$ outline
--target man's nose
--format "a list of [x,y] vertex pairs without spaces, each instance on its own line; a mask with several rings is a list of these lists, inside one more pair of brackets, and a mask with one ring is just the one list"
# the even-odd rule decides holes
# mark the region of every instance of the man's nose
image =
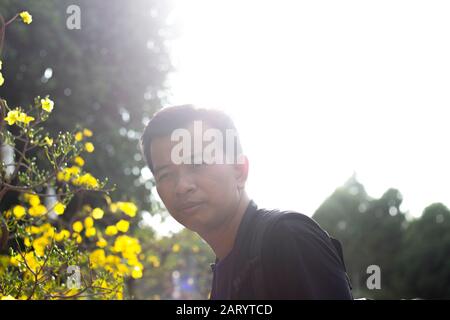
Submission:
[[196,186],[194,181],[192,177],[188,174],[180,174],[178,177],[177,183],[175,187],[175,192],[177,196],[181,196],[192,192],[196,189]]

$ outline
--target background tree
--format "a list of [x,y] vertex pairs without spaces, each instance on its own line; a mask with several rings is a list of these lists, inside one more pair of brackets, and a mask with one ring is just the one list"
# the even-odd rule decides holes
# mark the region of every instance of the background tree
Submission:
[[[357,181],[354,175],[343,186],[339,188],[318,208],[313,217],[318,223],[334,237],[342,242],[347,270],[352,282],[355,297],[390,298],[397,296],[396,289],[393,284],[394,280],[392,278],[397,267],[397,259],[402,243],[403,230],[406,226],[405,214],[399,210],[402,199],[401,195],[396,189],[388,189],[379,200],[368,196],[362,184]],[[376,265],[380,267],[382,272],[382,290],[368,290],[366,285],[367,275],[366,270],[369,265]]]
[[400,253],[401,260],[397,270],[399,274],[399,286],[401,290],[401,296],[405,298],[440,299],[450,299],[450,212],[448,208],[441,203],[434,203],[426,208],[420,218],[411,222],[405,234],[402,249]]
[[[116,0],[107,1],[95,0],[62,0],[28,1],[5,0],[0,3],[0,13],[6,17],[11,17],[25,8],[33,14],[33,28],[28,29],[19,23],[5,32],[8,45],[4,47],[2,60],[7,67],[3,71],[6,82],[0,89],[0,94],[13,106],[27,105],[35,96],[47,92],[59,107],[48,122],[49,130],[53,135],[76,124],[90,128],[94,132],[93,141],[97,156],[87,156],[93,175],[107,178],[118,187],[113,196],[120,199],[132,195],[134,201],[143,209],[152,211],[150,195],[152,181],[144,181],[140,174],[144,164],[138,149],[139,133],[148,119],[165,101],[167,92],[166,79],[172,68],[169,58],[168,41],[175,36],[175,28],[170,25],[170,1],[138,0],[132,3]],[[66,25],[68,5],[78,5],[81,10],[81,30],[69,30]]]

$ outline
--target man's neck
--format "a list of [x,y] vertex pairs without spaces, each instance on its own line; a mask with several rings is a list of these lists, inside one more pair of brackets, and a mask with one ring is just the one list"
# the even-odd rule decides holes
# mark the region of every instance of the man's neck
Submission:
[[210,246],[213,250],[217,258],[220,260],[227,256],[233,248],[238,229],[250,201],[248,196],[245,191],[244,191],[237,207],[237,211],[230,215],[230,219],[229,219],[224,223],[214,230],[211,231],[206,234],[202,234],[200,235]]

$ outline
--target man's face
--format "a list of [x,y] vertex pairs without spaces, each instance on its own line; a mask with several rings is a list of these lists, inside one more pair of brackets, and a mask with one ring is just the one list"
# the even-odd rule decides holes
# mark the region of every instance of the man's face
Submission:
[[[247,162],[243,164],[196,164],[193,159],[201,155],[196,154],[193,147],[183,154],[183,159],[190,159],[191,163],[176,164],[173,158],[173,148],[181,143],[177,141],[172,141],[170,136],[156,137],[151,144],[151,154],[157,191],[170,214],[180,223],[189,229],[197,232],[210,231],[224,222],[236,209],[239,203],[239,188],[243,188],[247,175]],[[186,128],[194,138],[194,126],[190,125]],[[203,125],[203,132],[210,127]]]

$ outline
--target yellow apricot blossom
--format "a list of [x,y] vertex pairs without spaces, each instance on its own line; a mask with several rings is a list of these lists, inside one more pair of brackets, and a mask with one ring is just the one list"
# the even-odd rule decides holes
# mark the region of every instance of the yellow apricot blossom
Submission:
[[117,252],[121,252],[123,257],[127,259],[133,258],[135,256],[141,252],[141,247],[138,239],[125,235],[121,235],[116,238],[114,244],[113,251]]
[[57,202],[54,207],[54,212],[58,215],[62,215],[64,213],[66,206],[60,202]]
[[36,119],[35,118],[27,115],[26,113],[20,112],[18,117],[17,120],[18,122],[22,122],[26,124],[27,124],[32,121]]
[[77,132],[75,135],[75,140],[79,142],[80,141],[83,139],[83,133],[81,132]]
[[8,122],[8,125],[13,125],[18,119],[19,115],[19,111],[17,110],[12,110],[8,112],[7,117],[4,118],[4,120]]
[[113,236],[117,234],[118,232],[117,227],[115,226],[107,226],[105,230],[105,234],[109,236]]
[[22,21],[26,24],[30,24],[32,21],[32,15],[27,11],[23,11],[19,14],[22,19]]
[[42,109],[48,112],[50,112],[52,111],[54,106],[54,102],[50,99],[47,96],[45,99],[41,99],[41,105]]
[[142,269],[136,266],[133,269],[131,274],[132,278],[137,279],[142,278],[143,272],[142,274]]
[[[72,235],[72,236],[76,241],[79,245],[82,241],[82,238],[80,234],[76,232],[75,231]],[[82,228],[82,225],[81,226]]]
[[86,229],[85,233],[86,237],[92,237],[96,235],[96,229],[92,227],[90,227]]
[[84,146],[86,151],[89,153],[92,153],[94,150],[95,149],[93,144],[90,142],[86,142]]
[[106,257],[105,252],[103,249],[97,249],[90,253],[89,258],[92,268],[96,268],[100,267],[104,265],[106,261]]
[[94,221],[92,217],[86,217],[84,221],[84,224],[86,228],[90,228],[94,226]]
[[35,120],[34,117],[29,116],[25,113],[18,111],[20,110],[15,109],[8,112],[7,117],[3,118],[8,122],[8,125],[12,125],[16,123],[21,122],[27,124],[32,121]]
[[138,207],[132,202],[117,202],[116,204],[120,210],[124,212],[126,214],[131,217],[135,217]]
[[76,158],[75,156],[74,162],[80,167],[84,166],[85,162],[83,158],[79,156],[77,156]]
[[107,246],[107,244],[108,244],[106,240],[102,238],[100,238],[96,243],[97,246],[101,248],[103,248]]
[[125,220],[121,219],[120,221],[116,223],[117,230],[118,230],[124,233],[128,231],[129,227],[129,222]]
[[31,242],[30,238],[29,237],[25,237],[24,239],[24,243],[26,247],[30,247],[32,245]]
[[97,220],[102,219],[104,215],[104,211],[100,208],[99,209],[98,207],[93,209],[92,214],[93,218]]
[[87,173],[77,178],[72,181],[74,185],[78,185],[76,186],[82,185],[93,188],[98,187],[98,183],[97,179],[90,174],[91,173]]
[[79,221],[77,221],[72,224],[72,228],[75,232],[80,233],[83,229],[83,224]]
[[55,234],[55,240],[59,242],[69,238],[70,236],[70,232],[68,230],[64,229],[62,230],[58,233]]
[[87,129],[84,129],[83,131],[83,135],[87,137],[92,137],[93,134],[91,130]]
[[53,139],[49,138],[47,135],[44,139],[44,142],[50,147],[51,147],[53,143]]
[[28,193],[24,193],[24,200],[30,204],[31,206],[35,206],[39,204],[40,204],[40,200],[38,196],[35,194]]
[[36,255],[41,257],[44,256],[45,252],[45,248],[50,244],[50,242],[47,237],[43,236],[33,240],[32,245],[35,251]]
[[158,268],[160,265],[160,261],[158,257],[154,255],[150,255],[147,259],[147,263],[148,262],[154,266],[152,267]]
[[39,227],[33,226],[27,226],[25,229],[26,232],[32,234],[37,234],[41,232],[41,229]]
[[16,205],[13,209],[13,213],[14,215],[17,219],[21,219],[26,213],[26,209],[24,207],[20,205]]
[[30,207],[28,211],[29,214],[34,217],[38,217],[42,216],[47,213],[47,209],[44,205],[40,204],[39,204],[35,206]]

